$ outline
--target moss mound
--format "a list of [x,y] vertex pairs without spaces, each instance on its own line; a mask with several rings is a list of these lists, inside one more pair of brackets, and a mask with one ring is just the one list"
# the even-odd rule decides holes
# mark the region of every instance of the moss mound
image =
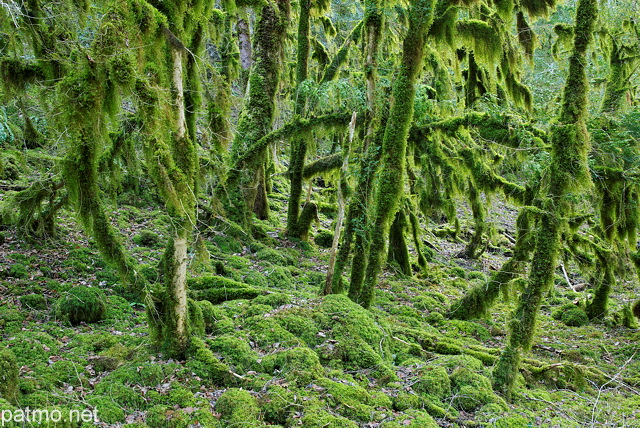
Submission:
[[564,324],[568,326],[578,327],[586,325],[590,322],[589,321],[587,314],[581,309],[577,307],[574,307],[567,310],[561,315],[561,320]]
[[67,320],[73,325],[77,325],[83,322],[88,323],[94,323],[104,319],[107,311],[106,298],[105,294],[99,289],[94,287],[80,286],[73,288],[63,295],[56,303],[55,308],[56,316],[62,319]]
[[248,391],[235,388],[233,388],[224,392],[216,402],[215,409],[221,415],[220,419],[225,426],[262,426],[258,420],[259,408],[256,400]]
[[10,350],[0,350],[0,398],[4,399],[12,403],[17,402],[18,386],[18,380],[19,370],[15,356]]
[[188,279],[188,285],[192,292],[193,297],[197,300],[206,300],[214,304],[218,304],[228,300],[247,299],[253,299],[262,293],[258,290],[250,287],[246,284],[223,277],[210,275]]

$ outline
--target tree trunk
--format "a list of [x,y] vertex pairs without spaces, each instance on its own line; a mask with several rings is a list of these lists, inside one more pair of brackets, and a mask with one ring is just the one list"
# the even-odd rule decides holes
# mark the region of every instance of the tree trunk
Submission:
[[411,275],[411,270],[410,259],[407,244],[405,237],[405,230],[407,226],[406,216],[403,209],[401,207],[396,213],[394,220],[390,228],[389,237],[389,245],[387,257],[387,263],[391,264],[395,262],[403,275]]
[[542,301],[542,297],[552,284],[557,259],[562,223],[571,210],[573,196],[569,192],[577,192],[590,184],[590,177],[587,162],[587,155],[590,144],[586,126],[588,85],[586,73],[586,50],[591,41],[594,26],[597,19],[597,0],[579,0],[577,8],[574,36],[574,45],[569,67],[569,73],[564,89],[564,96],[562,108],[557,124],[552,134],[552,158],[549,191],[543,207],[535,250],[527,285],[511,321],[508,343],[494,368],[493,377],[494,388],[510,399],[514,388],[522,352],[527,352],[532,346],[537,315]]
[[[299,223],[300,210],[303,182],[303,173],[309,136],[296,136],[291,143],[291,149],[289,175],[290,181],[290,194],[287,213],[287,236],[300,239],[306,232]],[[308,78],[308,64],[310,49],[310,16],[311,0],[300,0],[300,12],[298,29],[297,52],[296,79],[297,84],[294,114],[302,116],[307,101],[300,93],[301,84]]]
[[332,292],[339,293],[345,289],[342,283],[342,272],[347,263],[355,236],[354,256],[352,261],[349,297],[356,302],[359,296],[366,266],[365,256],[366,252],[365,226],[366,222],[365,214],[367,210],[370,193],[370,187],[378,162],[380,151],[376,149],[376,134],[377,126],[387,115],[377,115],[378,108],[376,100],[377,74],[379,49],[383,20],[383,12],[381,0],[366,0],[365,5],[364,29],[366,42],[365,47],[365,68],[367,107],[365,136],[362,150],[363,160],[360,164],[359,177],[355,192],[348,207],[341,247],[338,253],[334,270]]
[[433,19],[434,0],[418,0],[412,3],[409,13],[409,29],[403,44],[403,50],[400,69],[395,79],[389,117],[385,130],[382,146],[382,157],[375,185],[373,214],[370,226],[370,239],[369,260],[366,271],[365,280],[359,302],[363,307],[369,308],[373,300],[375,288],[382,266],[390,224],[397,211],[403,193],[405,169],[407,138],[413,115],[413,107],[415,95],[415,84],[423,63],[425,39]]
[[228,218],[246,228],[250,228],[253,210],[260,185],[266,190],[266,183],[261,174],[265,167],[266,157],[266,150],[261,150],[254,156],[239,162],[243,154],[251,150],[252,146],[271,131],[274,117],[276,92],[279,86],[280,72],[282,65],[280,60],[289,19],[289,0],[271,0],[262,7],[255,29],[253,46],[254,58],[249,78],[249,93],[239,118],[236,135],[233,142],[231,162],[233,167],[229,172],[225,187],[219,190],[219,197],[225,206]]

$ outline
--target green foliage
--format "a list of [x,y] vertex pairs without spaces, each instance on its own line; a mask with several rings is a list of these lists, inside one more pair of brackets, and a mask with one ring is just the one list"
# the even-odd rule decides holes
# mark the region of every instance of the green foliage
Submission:
[[73,325],[77,325],[81,323],[93,323],[101,321],[105,318],[107,308],[106,303],[106,295],[99,289],[94,287],[78,286],[71,289],[56,301],[55,306],[56,315],[60,318],[68,321]]
[[19,298],[21,304],[28,308],[32,310],[43,310],[47,309],[47,304],[46,300],[44,296],[40,294],[30,294],[24,295]]

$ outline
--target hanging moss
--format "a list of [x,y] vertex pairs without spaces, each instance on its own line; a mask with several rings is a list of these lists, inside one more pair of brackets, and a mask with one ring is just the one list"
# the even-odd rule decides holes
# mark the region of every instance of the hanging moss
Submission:
[[549,15],[553,10],[557,2],[556,0],[520,0],[519,4],[530,16],[535,17],[545,17]]
[[468,320],[479,318],[488,315],[490,308],[510,281],[518,277],[523,272],[533,245],[533,237],[530,231],[531,226],[530,215],[526,209],[522,209],[516,222],[517,236],[512,257],[503,265],[499,271],[493,273],[487,283],[475,286],[460,299],[451,304],[447,314],[449,318]]
[[484,21],[476,19],[464,19],[456,22],[456,29],[458,36],[472,47],[474,55],[481,61],[488,64],[497,63],[502,53],[502,43],[500,37],[495,28],[488,23]]
[[24,59],[12,58],[4,58],[0,63],[0,77],[2,80],[3,86],[10,94],[12,91],[19,92],[24,91],[28,85],[45,78],[44,74],[39,64],[25,61]]
[[289,11],[289,2],[280,0],[276,2],[270,0],[261,10],[254,34],[254,60],[249,79],[249,91],[248,98],[238,120],[237,133],[232,145],[232,161],[234,165],[227,179],[226,188],[227,193],[220,195],[220,199],[225,202],[230,219],[246,227],[251,223],[251,216],[261,176],[257,174],[265,160],[264,146],[257,147],[256,143],[270,132],[275,110],[275,98],[279,84],[281,65],[279,60],[288,25]]

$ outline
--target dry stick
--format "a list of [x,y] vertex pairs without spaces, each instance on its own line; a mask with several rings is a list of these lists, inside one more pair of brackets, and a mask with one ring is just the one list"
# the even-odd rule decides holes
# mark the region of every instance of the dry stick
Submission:
[[572,283],[571,283],[564,265],[563,263],[560,263],[564,276],[565,279],[570,288],[575,292],[577,292],[576,288],[574,287]]
[[342,181],[347,173],[350,147],[351,147],[353,139],[357,117],[357,113],[354,110],[349,127],[349,148],[347,148],[343,161],[341,169],[341,178],[337,188],[338,206],[338,210],[334,235],[331,250],[325,285],[323,293],[325,295],[331,294],[332,290],[332,284],[340,236],[344,214],[345,203],[342,186]]

